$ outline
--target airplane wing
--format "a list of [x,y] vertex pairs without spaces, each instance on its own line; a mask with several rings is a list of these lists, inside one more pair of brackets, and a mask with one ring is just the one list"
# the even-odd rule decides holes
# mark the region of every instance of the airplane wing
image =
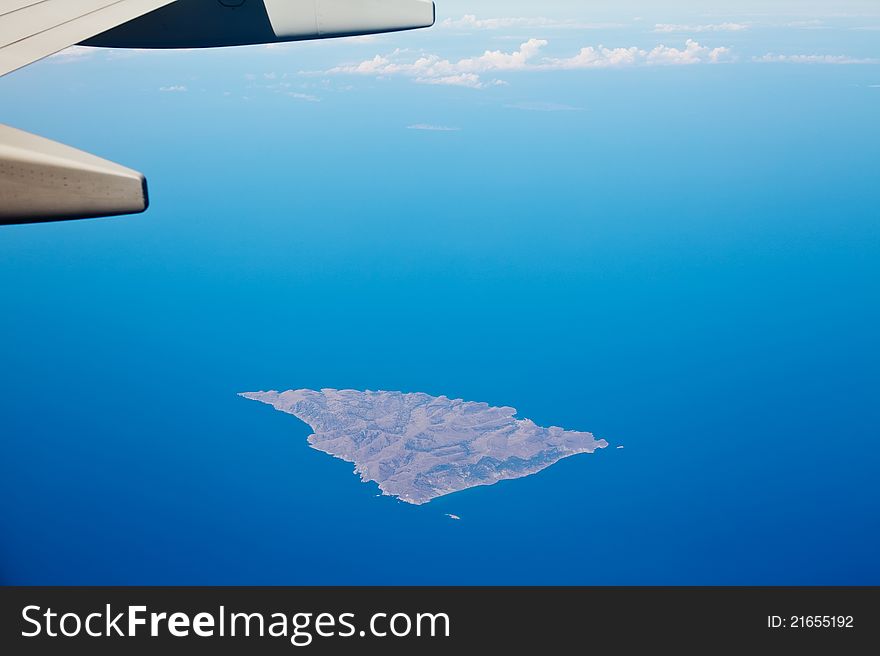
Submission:
[[[143,212],[148,206],[145,178],[138,172],[89,154],[7,126],[0,125],[0,224],[25,223]],[[175,0],[0,0],[0,76],[169,4]]]
[[0,77],[28,64],[111,29],[171,3],[176,0],[0,0]]
[[[128,48],[199,48],[341,37],[430,27],[436,21],[433,0],[0,0],[0,77],[74,44]],[[59,143],[0,124],[0,224],[30,223],[137,213],[147,210],[148,199],[145,178],[141,173]]]

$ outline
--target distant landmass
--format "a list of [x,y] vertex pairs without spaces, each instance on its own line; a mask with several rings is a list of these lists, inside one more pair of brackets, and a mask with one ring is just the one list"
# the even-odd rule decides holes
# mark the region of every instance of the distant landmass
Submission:
[[526,476],[540,471],[566,457],[607,447],[608,443],[588,432],[569,431],[553,426],[544,429],[528,419],[515,419],[516,410],[511,407],[492,407],[487,404],[418,393],[324,389],[320,391],[302,389],[283,392],[272,391],[240,393],[242,397],[272,405],[275,409],[295,416],[309,425],[314,432],[307,440],[313,448],[355,464],[355,471],[364,482],[375,481],[383,493],[417,505],[450,493],[473,487]]

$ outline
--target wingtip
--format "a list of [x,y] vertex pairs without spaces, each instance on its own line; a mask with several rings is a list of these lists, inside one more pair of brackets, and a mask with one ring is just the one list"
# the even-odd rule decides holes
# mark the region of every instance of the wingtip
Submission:
[[146,212],[150,205],[150,199],[147,180],[145,176],[141,174],[141,184],[143,200],[143,209],[141,209],[139,213]]

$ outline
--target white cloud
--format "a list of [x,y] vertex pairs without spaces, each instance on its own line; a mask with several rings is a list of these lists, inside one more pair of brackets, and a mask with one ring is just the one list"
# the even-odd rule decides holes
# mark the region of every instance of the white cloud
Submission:
[[607,29],[623,27],[618,23],[585,23],[572,20],[561,20],[542,17],[507,17],[480,19],[472,14],[467,14],[458,19],[447,18],[438,25],[442,28],[464,30],[475,30],[479,29],[492,30],[525,27],[580,29]]
[[716,32],[730,32],[743,31],[749,29],[749,25],[741,23],[724,22],[726,23],[694,25],[672,24],[656,24],[653,31],[657,33],[693,33]]
[[762,56],[753,58],[753,61],[761,63],[815,64],[834,64],[838,65],[859,64],[873,64],[880,63],[879,59],[855,58],[844,55],[810,54],[803,54],[789,55],[768,53]]
[[533,38],[523,42],[516,51],[487,50],[481,55],[454,61],[432,54],[422,54],[407,60],[405,51],[397,50],[387,55],[378,55],[362,62],[338,66],[325,71],[310,74],[333,74],[370,75],[378,77],[401,76],[410,78],[420,83],[461,86],[477,89],[507,84],[502,80],[483,81],[481,75],[488,73],[501,73],[525,71],[553,71],[632,66],[685,65],[704,63],[716,63],[728,59],[731,53],[727,47],[709,48],[689,38],[682,49],[660,45],[648,50],[636,47],[621,48],[583,47],[576,55],[566,58],[541,57],[543,49],[549,44],[546,40]]
[[321,102],[320,98],[314,95],[305,93],[295,92],[288,92],[285,94],[289,97],[296,99],[314,103]]
[[567,70],[576,69],[599,68],[645,65],[690,65],[702,63],[718,63],[730,57],[730,49],[725,47],[711,48],[704,46],[689,38],[683,49],[659,45],[650,50],[634,47],[624,48],[586,47],[573,57],[562,59],[550,59],[542,66],[551,69],[562,69]]
[[272,51],[276,50],[281,51],[293,49],[302,48],[304,41],[288,41],[286,42],[276,42],[265,44],[260,47],[263,49]]
[[423,124],[415,124],[413,125],[407,126],[407,129],[412,130],[424,131],[439,132],[455,132],[460,131],[460,128],[439,125]]
[[541,40],[531,39],[514,52],[486,51],[479,57],[462,59],[456,62],[441,58],[436,55],[422,55],[413,61],[401,61],[400,56],[407,53],[397,50],[387,56],[377,55],[371,59],[355,64],[336,67],[325,72],[329,74],[347,74],[372,75],[380,77],[399,75],[414,78],[416,82],[427,84],[460,86],[477,89],[505,84],[497,80],[486,82],[481,79],[480,74],[492,71],[504,71],[525,70],[530,59],[534,57],[548,42]]
[[457,86],[478,89],[484,88],[485,85],[477,74],[473,73],[461,73],[453,75],[437,77],[418,77],[415,81],[422,84]]
[[164,86],[159,88],[159,91],[164,92],[185,92],[188,90],[186,86],[180,85],[172,85],[170,86]]
[[59,63],[67,63],[79,61],[92,56],[96,53],[96,49],[82,46],[72,46],[51,55],[46,59]]

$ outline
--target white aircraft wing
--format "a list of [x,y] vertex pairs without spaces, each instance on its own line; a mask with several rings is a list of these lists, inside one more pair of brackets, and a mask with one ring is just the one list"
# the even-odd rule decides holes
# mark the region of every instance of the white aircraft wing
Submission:
[[166,5],[170,4],[175,0],[0,0],[0,76],[125,23]]
[[[128,48],[198,48],[330,38],[424,28],[435,24],[435,9],[432,0],[0,0],[0,77],[75,44]],[[58,143],[0,124],[0,225],[73,219],[143,212],[148,206],[147,184],[142,173]]]

